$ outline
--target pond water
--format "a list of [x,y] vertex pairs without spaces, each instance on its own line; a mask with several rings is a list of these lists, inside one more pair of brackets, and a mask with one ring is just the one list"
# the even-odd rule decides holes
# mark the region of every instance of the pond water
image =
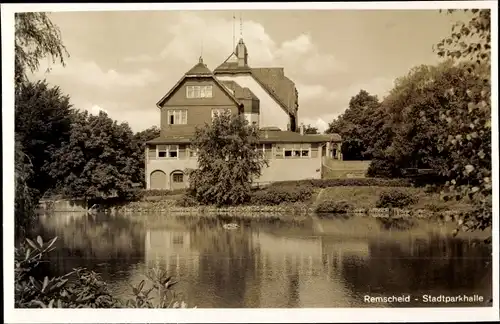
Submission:
[[[38,232],[46,240],[58,235],[58,248],[52,256],[51,272],[62,274],[76,267],[86,267],[99,273],[117,296],[128,298],[131,292],[130,284],[136,284],[143,280],[146,269],[158,266],[168,270],[178,282],[174,290],[190,305],[205,308],[389,307],[485,306],[492,295],[491,248],[477,243],[474,237],[453,238],[448,235],[452,228],[434,223],[420,222],[410,229],[397,229],[370,217],[353,217],[349,219],[329,220],[310,219],[293,223],[265,222],[253,223],[237,221],[240,225],[239,229],[225,230],[222,225],[230,221],[221,218],[195,217],[168,217],[164,215],[145,214],[130,216],[95,215],[58,213],[40,217]],[[483,296],[483,303],[452,303],[446,304],[426,303],[423,295],[454,295]],[[401,303],[393,302],[366,303],[365,297],[387,297],[392,296],[410,295],[410,301]]]

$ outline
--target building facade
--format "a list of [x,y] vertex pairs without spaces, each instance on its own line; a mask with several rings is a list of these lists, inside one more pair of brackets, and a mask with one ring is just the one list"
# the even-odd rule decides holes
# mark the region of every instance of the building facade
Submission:
[[213,119],[218,113],[229,111],[234,114],[244,115],[250,124],[257,126],[260,130],[260,146],[269,165],[262,170],[262,176],[255,182],[266,183],[281,181],[320,178],[324,157],[341,159],[340,149],[341,139],[337,134],[325,135],[305,135],[298,125],[298,93],[293,82],[285,76],[283,68],[251,68],[248,64],[248,50],[241,38],[233,53],[218,67],[212,72],[204,63],[201,57],[196,65],[191,68],[156,105],[161,111],[161,127],[160,137],[147,142],[145,156],[146,189],[176,189],[185,188],[189,183],[184,170],[197,168],[196,151],[189,147],[197,127],[202,127]]

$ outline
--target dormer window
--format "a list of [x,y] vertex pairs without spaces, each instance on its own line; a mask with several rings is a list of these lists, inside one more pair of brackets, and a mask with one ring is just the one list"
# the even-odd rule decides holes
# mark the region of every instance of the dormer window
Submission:
[[207,85],[205,86],[187,86],[186,89],[186,98],[190,99],[197,98],[213,98],[212,85]]

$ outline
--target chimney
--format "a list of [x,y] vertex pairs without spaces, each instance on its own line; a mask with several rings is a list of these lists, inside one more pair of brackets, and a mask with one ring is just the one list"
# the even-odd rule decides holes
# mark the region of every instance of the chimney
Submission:
[[304,124],[301,124],[300,127],[300,134],[303,135],[304,135]]

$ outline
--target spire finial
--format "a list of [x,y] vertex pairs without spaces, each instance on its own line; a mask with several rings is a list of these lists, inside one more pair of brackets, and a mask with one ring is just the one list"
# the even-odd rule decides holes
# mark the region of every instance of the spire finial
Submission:
[[203,40],[202,38],[201,43],[200,52],[199,63],[203,63],[203,57],[202,59],[203,53]]

